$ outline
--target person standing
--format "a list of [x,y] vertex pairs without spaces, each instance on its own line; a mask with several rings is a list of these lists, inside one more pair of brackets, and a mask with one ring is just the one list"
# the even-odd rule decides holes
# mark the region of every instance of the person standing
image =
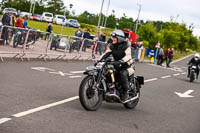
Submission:
[[165,55],[166,67],[168,62],[168,57],[170,49],[171,48],[167,48],[167,50],[165,51]]
[[84,47],[83,51],[86,52],[86,49],[88,45],[89,41],[90,38],[91,40],[90,34],[90,30],[89,29],[85,32],[84,33],[83,38],[85,39],[84,42]]
[[23,24],[23,28],[27,28],[28,24],[26,17],[25,16]]
[[46,31],[47,32],[45,38],[46,41],[47,37],[49,38],[49,35],[52,33],[53,29],[52,25],[53,24],[49,23],[47,28]]
[[80,26],[75,33],[75,37],[76,36],[81,38],[82,36],[82,32],[80,28]]
[[[8,13],[4,13],[6,14],[3,14],[2,21],[3,26],[10,26],[11,19]],[[7,45],[8,44],[7,40],[8,34],[8,27],[5,27],[5,29],[3,39],[2,45],[6,44],[5,43],[5,41]]]
[[168,57],[169,59],[167,63],[167,67],[171,67],[169,66],[172,61],[174,54],[174,48],[171,48],[169,52]]
[[20,17],[16,20],[16,25],[15,23],[16,27],[21,28],[23,28],[23,25],[22,16],[18,16]]
[[144,47],[143,46],[143,42],[139,42],[138,51],[138,58],[137,56],[138,61],[140,61],[142,52]]
[[159,51],[159,58],[157,64],[157,65],[161,65],[162,67],[162,64],[164,61],[165,56],[163,48],[163,47],[162,45]]
[[99,52],[101,56],[102,54],[102,53],[104,50],[106,38],[105,33],[102,33],[99,38],[100,43],[99,41],[98,45],[99,43]]

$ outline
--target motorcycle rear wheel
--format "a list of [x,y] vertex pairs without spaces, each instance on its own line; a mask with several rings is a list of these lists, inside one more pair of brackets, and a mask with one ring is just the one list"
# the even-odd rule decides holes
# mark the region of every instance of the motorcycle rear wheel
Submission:
[[94,81],[92,76],[89,76],[85,77],[81,83],[80,87],[79,88],[79,99],[81,104],[84,108],[85,109],[88,111],[95,111],[101,106],[103,99],[103,93],[102,93],[99,91],[95,89],[94,90],[93,84],[94,86]]

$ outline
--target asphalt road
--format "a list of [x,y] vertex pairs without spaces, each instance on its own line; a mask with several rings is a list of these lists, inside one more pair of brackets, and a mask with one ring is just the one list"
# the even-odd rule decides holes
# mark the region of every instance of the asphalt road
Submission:
[[[136,74],[141,75],[145,77],[145,84],[142,88],[140,101],[137,107],[133,110],[127,110],[120,104],[103,103],[99,110],[92,112],[85,111],[80,104],[78,97],[78,89],[81,81],[84,77],[81,72],[85,69],[85,67],[93,64],[90,62],[70,62],[52,61],[48,62],[38,61],[25,62],[17,61],[12,61],[0,63],[0,133],[77,133],[81,132],[88,133],[94,133],[98,132],[103,133],[110,133],[114,132],[119,133],[200,133],[200,118],[199,114],[200,110],[200,80],[196,80],[191,84],[186,77],[187,66],[186,63],[188,59],[184,60],[173,64],[173,66],[169,69],[147,63],[135,63],[136,67]],[[174,92],[184,93],[194,97],[180,97]]]

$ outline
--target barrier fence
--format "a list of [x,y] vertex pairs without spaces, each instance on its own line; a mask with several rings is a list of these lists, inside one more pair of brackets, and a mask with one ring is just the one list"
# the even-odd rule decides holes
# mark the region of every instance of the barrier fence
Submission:
[[[24,28],[20,28],[8,26],[0,26],[0,55],[2,62],[4,56],[1,55],[15,55],[13,56],[8,56],[15,58],[19,56],[22,60],[26,57],[29,61],[30,60],[29,56],[35,58],[41,58],[45,59],[45,60],[51,56],[55,56],[58,60],[58,58],[81,59],[92,59],[93,55],[98,53],[92,52],[93,51],[97,51],[99,41],[97,41],[89,39],[85,39],[70,35],[64,35],[45,32],[33,29]],[[100,43],[105,44],[104,42],[100,42]],[[92,47],[93,49],[90,48]]]
[[[3,62],[3,58],[8,56],[13,58],[20,57],[22,61],[26,57],[28,61],[29,60],[31,59],[28,57],[35,58],[42,58],[45,60],[49,58],[64,59],[69,59],[90,60],[96,57],[98,58],[105,51],[107,47],[107,43],[99,41],[97,38],[92,39],[94,40],[81,38],[76,36],[68,35],[56,34],[28,28],[20,28],[8,26],[0,26],[0,57]],[[140,58],[136,53],[139,51],[135,50],[134,49],[134,54],[133,58],[137,59]],[[8,45],[7,43],[3,40],[7,40]],[[2,56],[5,55],[7,56]],[[13,55],[15,56],[10,56]]]

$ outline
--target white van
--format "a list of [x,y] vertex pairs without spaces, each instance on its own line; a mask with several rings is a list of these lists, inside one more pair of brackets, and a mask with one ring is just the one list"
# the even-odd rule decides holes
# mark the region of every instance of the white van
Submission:
[[52,24],[53,20],[53,14],[48,12],[43,12],[42,17],[42,21],[49,22],[51,22]]
[[54,20],[53,18],[53,23],[58,24],[65,25],[66,23],[66,17],[62,15],[55,15]]

